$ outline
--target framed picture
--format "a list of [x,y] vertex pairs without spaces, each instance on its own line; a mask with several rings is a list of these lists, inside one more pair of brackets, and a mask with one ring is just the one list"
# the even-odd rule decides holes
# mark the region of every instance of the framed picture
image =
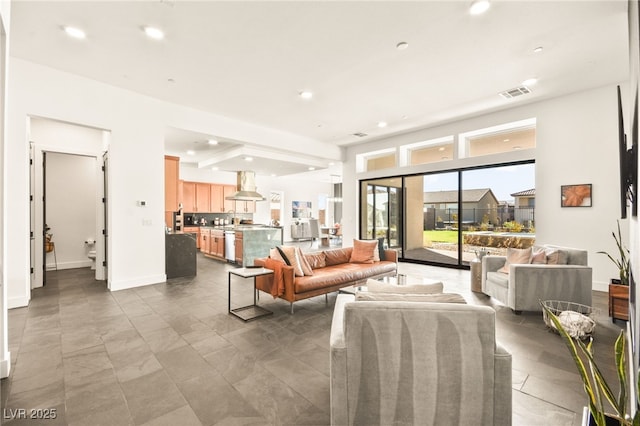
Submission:
[[312,203],[307,201],[292,201],[292,218],[310,218],[312,210]]
[[592,184],[579,184],[577,185],[561,185],[561,207],[592,207]]

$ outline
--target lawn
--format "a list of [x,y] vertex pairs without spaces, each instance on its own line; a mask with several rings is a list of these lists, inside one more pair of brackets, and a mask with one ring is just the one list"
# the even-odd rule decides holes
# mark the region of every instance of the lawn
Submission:
[[423,233],[423,242],[426,246],[432,243],[458,243],[458,231],[450,230],[424,230]]

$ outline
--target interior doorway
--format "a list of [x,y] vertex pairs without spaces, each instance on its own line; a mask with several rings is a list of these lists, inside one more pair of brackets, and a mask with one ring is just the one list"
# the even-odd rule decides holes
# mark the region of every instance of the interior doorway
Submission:
[[37,117],[29,117],[31,165],[30,181],[31,201],[31,288],[37,288],[46,284],[47,271],[53,269],[94,268],[96,280],[107,280],[107,233],[106,184],[108,180],[105,165],[110,132],[98,129]]

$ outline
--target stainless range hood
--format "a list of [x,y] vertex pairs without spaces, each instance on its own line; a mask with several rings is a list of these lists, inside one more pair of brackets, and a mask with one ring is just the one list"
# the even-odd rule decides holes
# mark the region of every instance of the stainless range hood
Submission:
[[256,191],[255,180],[255,173],[252,171],[239,171],[237,174],[237,192],[230,196],[224,197],[228,200],[245,201],[263,201],[267,199]]

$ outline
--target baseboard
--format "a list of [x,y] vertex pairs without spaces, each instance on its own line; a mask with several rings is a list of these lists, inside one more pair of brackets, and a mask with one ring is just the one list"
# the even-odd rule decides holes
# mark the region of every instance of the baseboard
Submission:
[[12,309],[16,308],[27,307],[30,299],[27,297],[10,297],[12,298],[7,298],[7,309]]
[[[58,262],[57,266],[57,270],[74,269],[78,268],[91,267],[91,260],[87,259],[87,260],[74,261],[62,262]],[[56,270],[56,263],[47,263],[46,267],[47,271]]]
[[112,291],[116,291],[134,288],[149,285],[162,283],[166,282],[166,274],[162,274],[153,276],[139,277],[134,279],[122,280],[109,280],[109,289]]

